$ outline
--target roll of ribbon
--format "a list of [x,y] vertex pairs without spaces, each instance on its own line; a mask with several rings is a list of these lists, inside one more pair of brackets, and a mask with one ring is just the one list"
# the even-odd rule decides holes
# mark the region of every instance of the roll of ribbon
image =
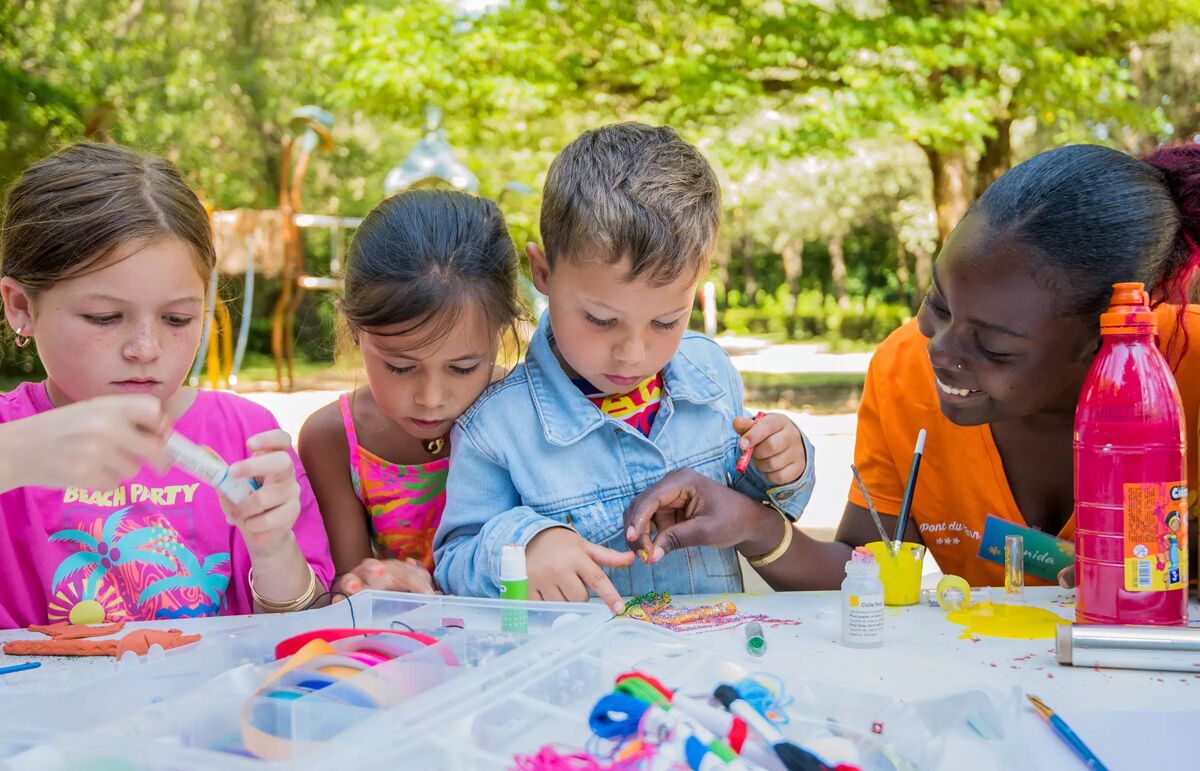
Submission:
[[971,601],[971,590],[968,582],[960,576],[954,575],[944,575],[937,585],[937,603],[944,610],[950,612],[956,611],[969,606]]

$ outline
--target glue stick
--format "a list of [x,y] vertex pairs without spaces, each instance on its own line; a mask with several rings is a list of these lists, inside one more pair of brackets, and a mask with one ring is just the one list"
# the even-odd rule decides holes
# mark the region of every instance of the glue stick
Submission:
[[243,501],[253,492],[258,489],[258,485],[251,480],[231,478],[229,474],[231,467],[214,454],[195,444],[178,433],[172,433],[165,443],[165,451],[172,463],[202,481],[214,487],[233,503],[237,504]]
[[[528,600],[528,585],[525,550],[523,546],[515,544],[502,546],[499,585],[500,599],[517,600]],[[524,610],[503,610],[501,616],[501,627],[503,632],[527,633],[528,613]]]

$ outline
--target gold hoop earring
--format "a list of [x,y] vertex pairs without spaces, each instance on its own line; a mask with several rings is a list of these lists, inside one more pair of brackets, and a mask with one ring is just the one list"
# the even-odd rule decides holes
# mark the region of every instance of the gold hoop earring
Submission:
[[32,340],[30,337],[22,336],[23,327],[18,327],[15,331],[15,336],[14,343],[19,348],[24,348],[28,347]]

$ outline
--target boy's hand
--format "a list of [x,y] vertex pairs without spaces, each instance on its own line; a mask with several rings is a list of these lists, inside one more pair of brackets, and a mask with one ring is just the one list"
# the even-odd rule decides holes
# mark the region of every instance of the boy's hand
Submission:
[[259,479],[261,486],[238,505],[221,496],[221,503],[230,522],[240,530],[252,557],[270,557],[293,543],[293,527],[300,513],[300,486],[296,478],[296,469],[289,451],[292,447],[290,435],[281,430],[273,430],[251,437],[247,442],[247,448],[253,453],[251,457],[233,464],[230,468],[230,478]]
[[773,485],[791,484],[802,476],[807,466],[807,459],[801,432],[795,424],[785,416],[777,413],[768,413],[756,421],[746,417],[736,417],[733,422],[733,428],[740,435],[739,446],[742,450],[753,447],[753,462],[765,479]]
[[620,552],[589,542],[573,531],[562,527],[553,527],[538,534],[531,540],[526,549],[526,561],[530,598],[549,601],[588,601],[590,588],[616,615],[624,611],[624,605],[619,594],[600,567],[627,567],[632,564],[635,555],[631,552]]
[[[436,590],[432,578],[426,569],[415,560],[379,559],[367,558],[352,570],[338,577],[334,583],[333,590],[352,595],[365,589],[376,589],[388,591],[398,591],[428,594],[435,594]],[[335,597],[335,602],[343,598]]]

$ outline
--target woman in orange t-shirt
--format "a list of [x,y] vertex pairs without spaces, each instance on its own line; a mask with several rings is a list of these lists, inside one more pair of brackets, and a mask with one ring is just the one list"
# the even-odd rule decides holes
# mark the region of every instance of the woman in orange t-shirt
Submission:
[[[1156,303],[1160,346],[1175,370],[1186,412],[1190,487],[1197,489],[1197,413],[1200,406],[1200,306],[1185,304],[1200,262],[1200,144],[1161,150],[1142,160],[1100,146],[1078,145],[1051,150],[1015,167],[990,186],[948,238],[934,267],[933,284],[915,321],[899,328],[880,346],[870,365],[858,420],[855,462],[889,533],[894,530],[918,430],[927,428],[927,443],[904,540],[926,544],[944,572],[961,575],[973,585],[1002,583],[1002,566],[977,557],[985,519],[989,514],[1069,539],[1073,537],[1073,420],[1082,383],[1100,344],[1098,317],[1107,307],[1115,281],[1144,281]],[[758,572],[777,589],[836,588],[852,548],[879,539],[863,500],[853,487],[834,542],[817,541],[796,530],[784,550],[787,522],[769,508],[684,470],[673,472],[634,501],[625,515],[629,540],[656,555],[687,545],[734,545],[746,556],[767,555]]]

